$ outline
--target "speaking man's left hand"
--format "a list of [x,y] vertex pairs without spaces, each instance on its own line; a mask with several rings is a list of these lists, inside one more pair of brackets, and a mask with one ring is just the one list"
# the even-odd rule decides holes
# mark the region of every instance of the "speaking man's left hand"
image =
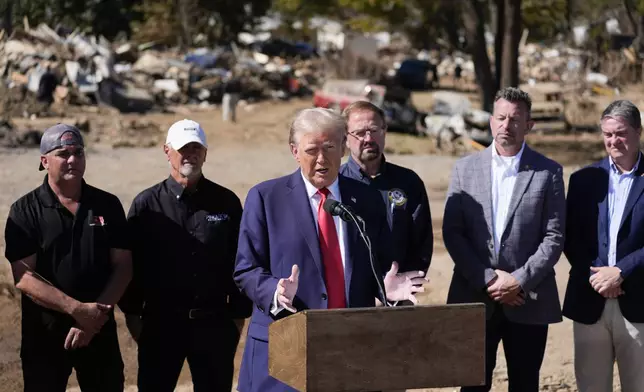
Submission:
[[429,279],[425,277],[425,273],[422,271],[413,271],[401,273],[398,273],[399,267],[398,262],[393,262],[391,268],[386,275],[384,279],[385,290],[389,301],[401,301],[408,300],[415,304],[419,303],[414,293],[425,292],[424,284],[428,283]]

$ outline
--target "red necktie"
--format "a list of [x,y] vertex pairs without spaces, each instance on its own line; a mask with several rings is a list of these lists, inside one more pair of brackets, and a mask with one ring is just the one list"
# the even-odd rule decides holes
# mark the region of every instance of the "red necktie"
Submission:
[[321,197],[320,203],[318,207],[318,217],[319,239],[324,271],[324,277],[328,294],[328,308],[346,308],[344,271],[341,256],[339,241],[333,217],[328,212],[323,209],[323,205],[329,193],[328,188],[323,188],[318,191]]

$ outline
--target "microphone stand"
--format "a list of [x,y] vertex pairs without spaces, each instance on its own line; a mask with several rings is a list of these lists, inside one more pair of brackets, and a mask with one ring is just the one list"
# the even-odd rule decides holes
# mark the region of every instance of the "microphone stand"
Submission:
[[341,202],[336,205],[341,208],[351,219],[355,224],[361,237],[363,240],[368,250],[371,269],[378,286],[378,289],[380,300],[385,307],[389,307],[393,306],[387,301],[386,293],[383,280],[378,274],[375,267],[375,261],[374,263],[372,248],[370,239],[366,233],[366,225],[363,219],[359,216],[355,214],[349,209],[345,207]]

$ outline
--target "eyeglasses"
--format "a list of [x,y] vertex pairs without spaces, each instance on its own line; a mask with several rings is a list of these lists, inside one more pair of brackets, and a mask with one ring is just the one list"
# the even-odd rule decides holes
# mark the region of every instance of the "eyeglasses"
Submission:
[[380,135],[384,133],[384,130],[380,128],[376,129],[362,130],[355,132],[348,132],[348,134],[361,141],[365,139],[368,133],[371,137],[381,136]]

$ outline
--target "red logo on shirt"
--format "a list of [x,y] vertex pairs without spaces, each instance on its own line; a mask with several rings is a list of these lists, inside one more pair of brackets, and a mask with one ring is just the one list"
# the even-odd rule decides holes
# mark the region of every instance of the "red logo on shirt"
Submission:
[[106,224],[103,216],[95,216],[91,219],[90,220],[89,225],[92,226],[105,226]]

